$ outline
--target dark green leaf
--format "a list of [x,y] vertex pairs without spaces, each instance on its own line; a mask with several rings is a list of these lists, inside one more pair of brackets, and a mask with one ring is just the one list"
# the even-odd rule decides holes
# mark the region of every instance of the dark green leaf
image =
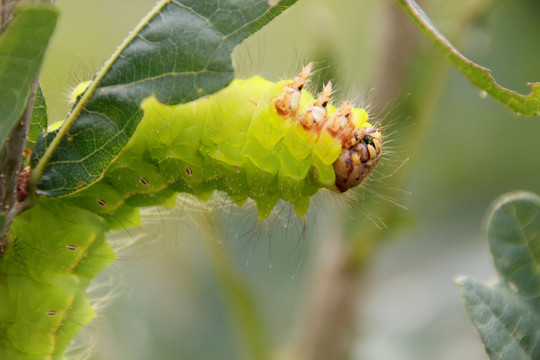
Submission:
[[487,286],[465,279],[459,281],[470,317],[481,336],[491,359],[540,359],[540,207],[540,197],[534,194],[525,192],[515,192],[504,195],[496,201],[489,217],[488,232],[490,247],[500,280],[495,286]]
[[491,359],[512,360],[523,360],[540,359],[540,315],[520,295],[514,292],[502,283],[492,287],[486,286],[466,278],[458,279],[458,284],[461,288],[470,317],[481,336],[487,351]]
[[535,116],[540,114],[540,83],[530,83],[531,91],[528,95],[523,95],[503,87],[498,84],[493,77],[490,70],[479,65],[468,59],[459,52],[436,28],[414,0],[397,0],[416,25],[423,33],[430,42],[459,70],[474,84],[515,112],[529,116]]
[[516,288],[519,294],[526,300],[531,301],[536,310],[540,312],[540,197],[534,194],[522,192],[515,192],[503,196],[496,204],[488,225],[488,236],[491,250],[498,273],[511,287]]
[[28,134],[26,145],[26,149],[30,151],[32,150],[36,142],[42,131],[46,131],[48,123],[46,103],[41,87],[39,86],[36,93]]
[[16,8],[14,18],[0,37],[0,144],[3,144],[10,130],[19,119],[27,103],[32,85],[39,71],[45,50],[56,24],[58,12],[52,5],[40,3],[41,4],[27,4]]
[[135,29],[106,64],[77,104],[54,140],[39,140],[34,152],[39,156],[34,162],[39,161],[31,177],[31,186],[37,185],[37,193],[48,196],[62,196],[84,188],[100,179],[105,170],[128,142],[143,115],[140,105],[143,99],[154,95],[162,102],[168,104],[186,103],[224,88],[233,79],[234,71],[231,58],[231,52],[237,44],[255,32],[297,0],[272,1],[264,0],[226,0],[220,1],[198,0],[162,0]]

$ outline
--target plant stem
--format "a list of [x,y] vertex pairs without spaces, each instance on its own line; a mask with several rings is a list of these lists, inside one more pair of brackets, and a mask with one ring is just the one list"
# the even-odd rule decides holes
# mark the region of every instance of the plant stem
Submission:
[[238,344],[239,359],[264,360],[268,359],[269,346],[269,338],[267,325],[262,314],[259,310],[257,300],[245,278],[239,272],[231,260],[226,248],[223,244],[222,235],[218,229],[216,215],[208,209],[209,213],[202,214],[198,219],[201,232],[201,239],[213,268],[218,283],[233,326]]
[[12,128],[8,137],[0,150],[0,213],[3,217],[2,226],[0,234],[0,257],[3,254],[7,246],[7,235],[11,224],[15,216],[23,209],[24,205],[18,202],[17,193],[18,180],[24,156],[24,151],[28,134],[29,125],[31,120],[33,105],[39,81],[37,76],[32,85],[32,89],[25,108],[17,124]]
[[9,21],[11,17],[13,5],[17,0],[0,0],[0,31],[2,31],[5,27]]

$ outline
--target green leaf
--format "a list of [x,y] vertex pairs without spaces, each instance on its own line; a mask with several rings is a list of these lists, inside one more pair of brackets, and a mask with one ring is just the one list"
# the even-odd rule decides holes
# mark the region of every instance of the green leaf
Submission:
[[3,144],[10,130],[19,119],[25,107],[30,94],[32,84],[38,73],[47,45],[55,27],[58,16],[56,8],[49,4],[41,3],[37,4],[26,4],[16,8],[14,18],[0,37],[0,144]]
[[498,84],[493,77],[490,70],[475,63],[464,56],[439,32],[419,6],[412,0],[397,0],[398,3],[412,19],[413,21],[426,37],[444,56],[474,84],[515,112],[528,116],[535,116],[540,114],[540,83],[528,83],[532,90],[529,94],[523,95],[511,90],[505,88]]
[[540,358],[540,316],[522,297],[503,284],[490,287],[465,278],[458,279],[458,284],[461,288],[470,317],[483,340],[487,352],[491,359],[511,360],[527,360]]
[[536,310],[540,312],[540,197],[532,193],[520,192],[516,192],[505,195],[497,201],[488,225],[488,235],[490,247],[499,276],[513,288],[516,288],[521,297],[531,302]]
[[504,195],[496,201],[489,216],[488,233],[490,247],[496,268],[500,278],[495,286],[486,286],[464,278],[457,282],[462,289],[465,303],[472,321],[480,334],[491,359],[540,359],[540,206],[540,197],[531,193],[519,191]]
[[231,54],[236,45],[259,29],[297,0],[270,1],[266,0],[225,0],[221,1],[197,0],[162,0],[142,21],[112,56],[77,103],[55,138],[39,139],[34,152],[38,156],[32,161],[35,165],[29,184],[39,194],[53,197],[66,195],[82,189],[99,180],[108,166],[118,155],[129,140],[143,115],[140,105],[145,98],[154,95],[162,102],[168,104],[186,103],[219,90],[229,84],[234,75]]
[[47,111],[46,102],[42,90],[39,85],[36,93],[31,119],[29,127],[28,136],[26,144],[26,149],[30,151],[32,150],[36,142],[42,131],[46,131],[48,123]]

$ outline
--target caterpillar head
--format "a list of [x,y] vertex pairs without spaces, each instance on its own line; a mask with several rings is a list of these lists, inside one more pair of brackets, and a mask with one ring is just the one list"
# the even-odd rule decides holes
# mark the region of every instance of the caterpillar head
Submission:
[[313,64],[308,64],[293,81],[287,84],[284,94],[275,101],[276,110],[281,115],[295,117],[306,130],[311,130],[319,133],[319,138],[324,133],[329,134],[337,142],[341,144],[341,152],[333,164],[335,176],[335,188],[341,192],[360,185],[377,164],[382,154],[382,142],[381,127],[376,128],[367,123],[367,112],[363,109],[353,108],[350,102],[345,102],[338,110],[328,105],[332,89],[332,82],[327,84],[317,99],[304,111],[300,110],[300,101],[302,89],[306,82]]
[[352,137],[346,141],[340,155],[333,165],[336,176],[336,186],[339,191],[344,192],[351,188],[358,186],[369,174],[377,164],[382,154],[382,147],[381,128],[377,129],[372,127],[368,127],[355,130]]

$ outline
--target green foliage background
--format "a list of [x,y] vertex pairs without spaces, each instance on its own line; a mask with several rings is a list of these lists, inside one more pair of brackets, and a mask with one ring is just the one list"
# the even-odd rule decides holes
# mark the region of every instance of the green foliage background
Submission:
[[[274,80],[290,77],[307,61],[319,61],[321,78],[331,77],[340,89],[337,96],[360,101],[368,88],[370,101],[380,107],[386,104],[384,124],[388,127],[393,148],[387,162],[390,173],[410,158],[393,177],[369,185],[372,190],[394,198],[408,211],[391,204],[392,217],[380,206],[381,196],[367,194],[350,207],[327,195],[315,198],[315,215],[308,218],[307,232],[302,236],[302,224],[285,213],[281,223],[269,224],[270,234],[255,226],[255,212],[233,211],[223,207],[219,218],[229,255],[255,294],[261,311],[270,326],[269,341],[278,349],[296,340],[299,321],[310,298],[310,286],[317,278],[315,258],[322,242],[345,231],[345,237],[362,242],[362,235],[385,240],[370,260],[357,317],[361,324],[354,351],[354,359],[488,359],[467,315],[453,277],[464,272],[477,280],[494,276],[482,221],[490,202],[504,192],[521,189],[539,193],[538,135],[540,131],[538,118],[518,117],[491,98],[485,98],[425,41],[392,1],[365,0],[361,2],[303,0],[237,49],[236,58],[240,76],[261,75]],[[238,359],[234,323],[219,288],[219,281],[197,227],[203,227],[208,213],[192,212],[185,207],[175,211],[153,210],[140,230],[120,231],[118,244],[140,238],[135,244],[120,252],[120,260],[101,276],[100,282],[118,284],[112,295],[120,295],[80,338],[90,337],[96,349],[95,359]],[[540,29],[536,14],[540,9],[537,1],[434,0],[421,4],[439,29],[471,59],[489,68],[502,85],[527,93],[526,82],[540,80],[537,39]],[[57,0],[62,14],[43,67],[42,84],[48,104],[50,122],[63,119],[67,110],[67,95],[71,87],[93,75],[135,24],[154,5],[154,0],[105,1]],[[401,53],[388,57],[388,48],[405,33],[391,29],[400,17],[412,34]],[[363,213],[373,211],[390,228],[379,230]],[[339,220],[348,217],[362,222],[357,227]],[[391,188],[393,179],[405,177],[398,189]],[[475,6],[486,8],[477,16],[470,16]],[[361,204],[374,200],[378,203],[364,210]]]

